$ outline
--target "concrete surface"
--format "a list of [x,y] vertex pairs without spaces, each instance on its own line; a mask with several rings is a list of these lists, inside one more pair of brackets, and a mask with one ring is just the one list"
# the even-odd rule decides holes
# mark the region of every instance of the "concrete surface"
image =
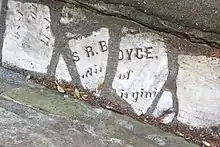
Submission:
[[164,117],[162,122],[168,124],[174,124],[178,121],[196,127],[204,126],[208,128],[213,125],[218,126],[219,122],[215,119],[220,116],[218,104],[220,99],[219,90],[219,58],[209,56],[214,46],[219,46],[218,22],[219,12],[218,14],[219,5],[218,1],[212,0],[208,2],[186,0],[188,1],[145,1],[141,0],[137,1],[91,1],[79,0],[66,2],[41,0],[42,1],[26,0],[3,0],[1,5],[0,38],[0,43],[2,62],[2,66],[20,71],[26,71],[33,76],[40,76],[48,77],[55,76],[58,81],[64,80],[75,85],[80,86],[93,92],[101,99],[106,99],[114,102],[120,104],[123,108],[127,108],[139,115],[149,115],[157,118],[169,110],[170,113]]
[[[74,99],[70,96],[68,97],[54,91],[46,89],[46,88],[27,81],[23,76],[4,69],[5,68],[0,68],[0,80],[5,82],[0,85],[1,92],[0,99],[0,146],[9,147],[25,147],[23,146],[40,147],[46,146],[55,147],[161,147],[159,146],[168,147],[192,147],[196,146],[183,140],[183,139],[162,131],[156,128],[136,121],[129,117],[120,115],[107,110],[93,107],[86,104],[82,101]],[[5,87],[9,87],[6,90]]]

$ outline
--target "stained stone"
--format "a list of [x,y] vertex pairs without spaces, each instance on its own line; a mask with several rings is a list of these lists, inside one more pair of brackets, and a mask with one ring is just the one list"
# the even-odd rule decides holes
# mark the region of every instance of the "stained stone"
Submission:
[[215,60],[209,57],[201,56],[180,55],[178,58],[179,67],[179,71],[177,79],[177,93],[179,101],[179,111],[178,120],[182,122],[196,127],[203,126],[208,126],[206,127],[217,125],[219,124],[220,112],[219,114],[220,106],[220,79],[219,81],[220,73],[220,64],[219,59]]
[[[143,7],[129,1],[125,1],[115,4],[110,4],[106,1],[80,0],[80,3],[68,4],[63,1],[39,1],[35,4],[33,0],[8,0],[3,2],[0,0],[1,17],[0,26],[0,47],[2,50],[2,58],[3,66],[16,70],[19,68],[21,72],[28,70],[29,78],[33,77],[40,74],[46,77],[55,75],[58,80],[64,80],[80,87],[94,91],[99,98],[96,100],[105,100],[121,106],[121,109],[132,110],[138,115],[145,114],[152,114],[154,118],[161,116],[165,111],[169,110],[174,111],[166,116],[162,121],[164,123],[170,123],[173,119],[192,126],[218,126],[219,122],[217,121],[220,116],[220,89],[220,74],[219,59],[206,57],[211,50],[210,45],[218,46],[219,42],[219,35],[212,32],[219,32],[216,28],[217,24],[210,21],[211,26],[207,23],[201,22],[199,25],[189,22],[189,28],[186,28],[184,23],[174,23],[166,18],[171,19],[175,17],[167,17],[160,15],[156,9],[164,5],[161,3],[153,9],[148,9],[140,11]],[[14,86],[1,80],[1,84],[5,86],[0,91],[3,92],[13,88],[25,87],[26,83]],[[116,123],[130,130],[135,128],[127,122]],[[153,8],[145,3],[150,3],[142,0],[140,4],[145,8]],[[63,99],[68,100],[68,96],[62,97]],[[160,9],[160,12],[168,11],[164,9]],[[185,4],[191,8],[191,4],[183,3]],[[151,10],[155,15],[149,15]],[[173,13],[172,16],[176,16],[180,14]],[[185,7],[187,14],[189,7]],[[196,3],[191,0],[187,0],[194,4]],[[60,110],[53,107],[58,113]],[[209,45],[204,46],[208,41]],[[170,5],[166,1],[164,4]],[[174,117],[178,114],[178,119]],[[120,3],[125,5],[121,7]],[[181,2],[176,5],[183,4]]]
[[40,87],[31,88],[27,87],[10,89],[0,94],[0,121],[1,125],[0,130],[0,145],[15,146],[25,146],[29,145],[34,147],[49,146],[58,146],[75,147],[79,146],[94,147],[126,147],[124,146],[133,147],[159,146],[170,147],[177,147],[175,146],[184,147],[195,147],[197,146],[186,141],[182,138],[176,136],[169,133],[164,132],[160,129],[150,125],[139,122],[129,117],[122,115],[103,109],[93,107],[77,99],[69,98],[64,99],[63,96],[58,93],[48,89]]
[[24,3],[16,1],[10,0],[8,2],[8,8],[6,22],[6,28],[2,52],[2,58],[3,64],[7,65],[8,64],[12,66],[16,66],[25,69],[37,72],[46,73],[47,71],[47,66],[49,65],[53,50],[54,38],[51,32],[50,27],[50,22],[51,20],[50,15],[50,11],[48,7],[44,5],[33,3]]

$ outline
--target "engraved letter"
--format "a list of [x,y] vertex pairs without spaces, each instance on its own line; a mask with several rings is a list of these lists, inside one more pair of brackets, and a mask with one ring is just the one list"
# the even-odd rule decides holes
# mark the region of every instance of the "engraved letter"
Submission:
[[147,97],[151,98],[152,96],[151,92],[145,92],[145,98],[149,98]]
[[101,47],[101,51],[104,52],[108,50],[107,45],[106,47],[106,42],[104,41],[99,41],[99,43]]
[[88,77],[88,73],[91,77],[92,75],[92,68],[89,68],[86,72],[86,77]]
[[152,54],[151,51],[148,51],[153,48],[151,47],[145,47],[146,58],[149,59],[153,59],[152,55],[151,57],[150,55]]
[[124,57],[123,52],[122,50],[119,50],[119,61],[123,60]]
[[144,89],[142,88],[141,87],[141,92],[140,97],[143,97],[144,93]]
[[139,92],[136,92],[136,96],[135,101],[136,103],[139,97]]
[[[86,45],[85,50],[87,53],[87,57],[89,58],[90,57],[95,55],[93,51],[91,46],[87,46]],[[91,52],[91,56],[90,55]]]
[[131,72],[130,69],[127,73],[127,80],[129,80]]
[[74,52],[72,53],[73,59],[75,62],[80,60],[80,58],[77,54],[77,52]]

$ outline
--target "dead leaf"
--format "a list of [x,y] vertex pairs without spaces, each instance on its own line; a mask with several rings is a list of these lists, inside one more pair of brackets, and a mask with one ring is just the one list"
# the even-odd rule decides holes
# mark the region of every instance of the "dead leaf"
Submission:
[[202,141],[202,142],[205,146],[210,147],[211,145],[211,144],[205,141]]
[[65,93],[65,91],[61,86],[57,85],[57,90],[61,93]]
[[74,93],[77,98],[81,98],[81,96],[79,91],[76,87],[75,92],[76,93]]
[[98,91],[100,91],[103,87],[104,82],[102,82],[98,84]]
[[88,100],[88,95],[82,95],[82,99],[86,101]]
[[57,86],[57,90],[61,93],[65,93],[65,91],[57,82],[56,80],[55,83]]

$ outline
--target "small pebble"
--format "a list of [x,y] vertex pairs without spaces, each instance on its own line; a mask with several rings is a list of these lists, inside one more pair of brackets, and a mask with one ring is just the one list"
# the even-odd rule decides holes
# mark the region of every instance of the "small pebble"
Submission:
[[211,145],[211,144],[205,141],[202,141],[202,142],[205,146],[210,147]]
[[182,132],[177,131],[176,133],[180,136],[183,137],[185,135],[181,133]]
[[29,80],[31,77],[31,75],[29,74],[26,76],[26,80]]
[[69,98],[69,95],[64,95],[64,98]]
[[194,130],[194,128],[190,126],[189,129],[189,130],[193,131],[191,130]]

